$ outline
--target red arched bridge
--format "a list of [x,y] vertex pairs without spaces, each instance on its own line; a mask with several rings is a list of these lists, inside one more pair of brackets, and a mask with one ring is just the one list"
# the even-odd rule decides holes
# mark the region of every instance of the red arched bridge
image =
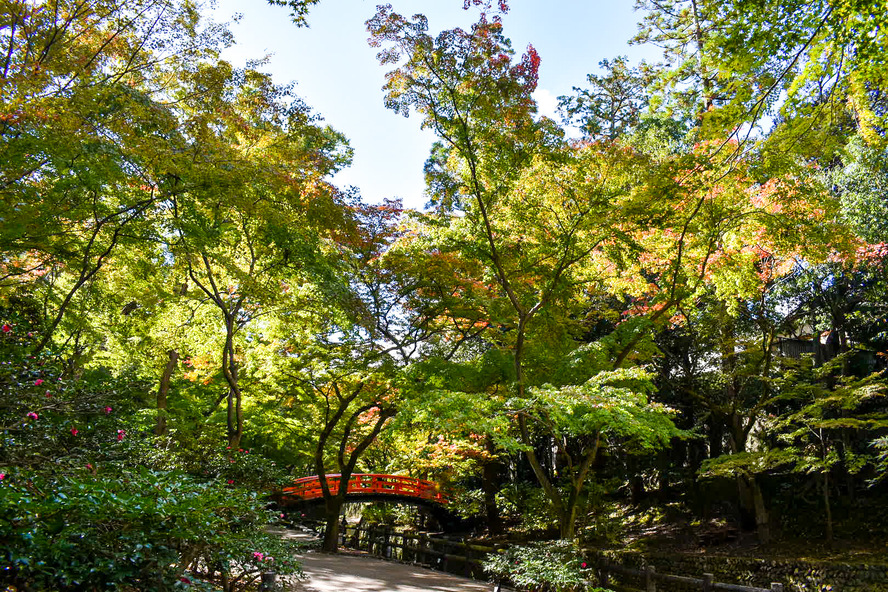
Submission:
[[[429,481],[408,477],[383,474],[352,474],[347,483],[346,499],[377,499],[396,498],[400,500],[445,505],[449,503],[449,496],[441,492],[437,484]],[[292,486],[283,488],[281,500],[285,503],[296,503],[324,499],[320,479],[316,476],[297,479]],[[331,494],[336,495],[341,485],[341,475],[331,474],[326,477]]]

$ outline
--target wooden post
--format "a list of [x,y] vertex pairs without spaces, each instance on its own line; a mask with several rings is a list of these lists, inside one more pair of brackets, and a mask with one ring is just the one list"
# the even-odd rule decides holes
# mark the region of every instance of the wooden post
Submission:
[[645,570],[645,580],[646,592],[656,592],[656,586],[655,575],[656,571],[654,566],[648,565]]
[[425,533],[420,533],[419,538],[419,546],[420,564],[427,564],[427,559],[426,548],[427,542]]
[[383,541],[382,556],[386,558],[391,558],[390,533],[390,529],[389,525],[384,527]]
[[471,551],[470,546],[463,538],[463,542],[465,553],[465,561],[464,574],[466,578],[471,578],[472,574],[471,555]]
[[771,592],[784,592],[784,587],[782,583],[772,583],[771,586]]
[[709,573],[703,573],[703,583],[702,588],[703,592],[712,592],[712,587],[714,575]]

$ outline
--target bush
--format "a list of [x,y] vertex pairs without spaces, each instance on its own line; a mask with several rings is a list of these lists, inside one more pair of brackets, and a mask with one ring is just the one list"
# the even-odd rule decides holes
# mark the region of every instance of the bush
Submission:
[[586,590],[590,592],[609,592],[600,588],[587,588],[586,583],[591,571],[580,559],[580,551],[574,543],[563,541],[551,541],[511,547],[503,552],[490,555],[483,568],[496,580],[509,580],[517,587],[530,590],[562,592]]
[[126,474],[98,475],[86,468],[78,474],[51,478],[7,473],[0,484],[0,553],[8,567],[0,576],[0,583],[37,590],[117,590],[164,591],[199,585],[204,582],[227,582],[227,590],[245,589],[264,568],[284,574],[299,572],[299,567],[292,559],[294,547],[263,531],[271,518],[255,494],[214,483],[200,482],[182,473],[141,470]]

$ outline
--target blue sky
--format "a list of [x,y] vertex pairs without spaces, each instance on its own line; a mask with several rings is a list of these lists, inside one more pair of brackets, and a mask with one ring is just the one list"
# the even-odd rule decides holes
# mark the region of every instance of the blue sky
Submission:
[[[248,60],[270,55],[270,62],[261,69],[271,73],[278,83],[296,82],[296,93],[332,126],[347,136],[355,152],[353,165],[332,179],[339,186],[353,185],[359,188],[366,201],[375,202],[385,198],[401,197],[407,207],[420,208],[424,205],[422,167],[434,138],[430,131],[421,131],[419,117],[405,118],[384,109],[382,89],[386,69],[376,62],[376,49],[369,47],[364,22],[374,14],[377,0],[323,0],[311,10],[308,29],[292,26],[285,8],[268,6],[261,0],[220,0],[212,18],[226,22],[237,12],[244,16],[232,28],[237,44],[223,55],[238,66]],[[541,55],[540,80],[536,96],[541,113],[554,116],[556,97],[584,84],[586,73],[597,72],[599,60],[627,54],[631,61],[658,59],[656,48],[628,46],[626,41],[634,35],[640,15],[634,11],[632,0],[510,0],[510,12],[504,18],[504,32],[520,55],[531,42]],[[426,14],[432,33],[457,26],[468,27],[477,18],[477,10],[462,10],[462,0],[390,0],[395,10],[405,14]]]

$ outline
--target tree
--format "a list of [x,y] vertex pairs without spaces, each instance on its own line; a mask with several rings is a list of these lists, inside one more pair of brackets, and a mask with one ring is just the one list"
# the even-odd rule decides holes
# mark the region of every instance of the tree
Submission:
[[647,89],[648,82],[643,70],[629,67],[628,59],[624,56],[620,56],[610,61],[606,59],[599,63],[600,68],[606,72],[602,75],[587,74],[588,90],[573,86],[574,96],[559,96],[559,109],[566,124],[575,124],[579,126],[585,137],[591,140],[613,140],[630,132],[637,126],[648,104]]
[[[458,29],[442,33],[434,40],[426,34],[427,22],[419,15],[411,22],[383,6],[368,23],[375,44],[392,43],[393,47],[380,52],[381,63],[392,63],[404,56],[407,62],[388,75],[386,104],[398,112],[418,111],[444,142],[437,148],[433,178],[441,186],[452,187],[440,201],[444,209],[458,209],[460,217],[448,216],[445,233],[453,232],[449,250],[485,262],[482,272],[493,285],[482,285],[478,295],[490,302],[484,320],[490,327],[507,332],[503,338],[514,360],[515,398],[520,401],[529,398],[525,356],[535,320],[571,298],[573,287],[583,274],[582,265],[609,241],[624,235],[616,228],[621,208],[631,208],[631,200],[624,187],[631,185],[627,153],[590,146],[575,157],[560,144],[559,133],[547,121],[535,122],[531,117],[535,107],[530,95],[535,87],[539,59],[532,47],[514,67],[508,57],[513,51],[502,34],[500,19],[483,14],[469,33]],[[535,474],[556,510],[561,507],[561,495],[534,453],[528,413],[518,413],[516,419],[526,453]],[[575,514],[559,512],[563,536],[573,537]]]
[[150,218],[163,198],[163,181],[181,144],[175,115],[164,99],[169,62],[202,60],[228,38],[221,27],[199,31],[197,14],[188,4],[175,2],[52,2],[13,2],[3,12],[5,57],[2,70],[2,140],[3,218],[6,222],[0,246],[4,253],[2,277],[5,289],[13,288],[22,281],[41,288],[48,314],[34,353],[46,348],[78,291],[88,285],[122,245],[141,245],[151,238]]
[[[852,2],[838,5],[825,1],[711,2],[707,0],[670,0],[666,2],[638,0],[635,8],[647,11],[635,43],[651,42],[663,47],[665,60],[657,83],[661,101],[703,121],[702,138],[733,136],[743,149],[747,148],[746,139],[770,135],[777,139],[774,150],[799,152],[800,144],[820,147],[814,150],[826,157],[858,127],[868,142],[881,143],[879,128],[884,117],[884,66],[878,57],[888,41],[884,31],[885,15],[865,3]],[[767,116],[778,116],[778,125],[766,135],[759,127]]]

